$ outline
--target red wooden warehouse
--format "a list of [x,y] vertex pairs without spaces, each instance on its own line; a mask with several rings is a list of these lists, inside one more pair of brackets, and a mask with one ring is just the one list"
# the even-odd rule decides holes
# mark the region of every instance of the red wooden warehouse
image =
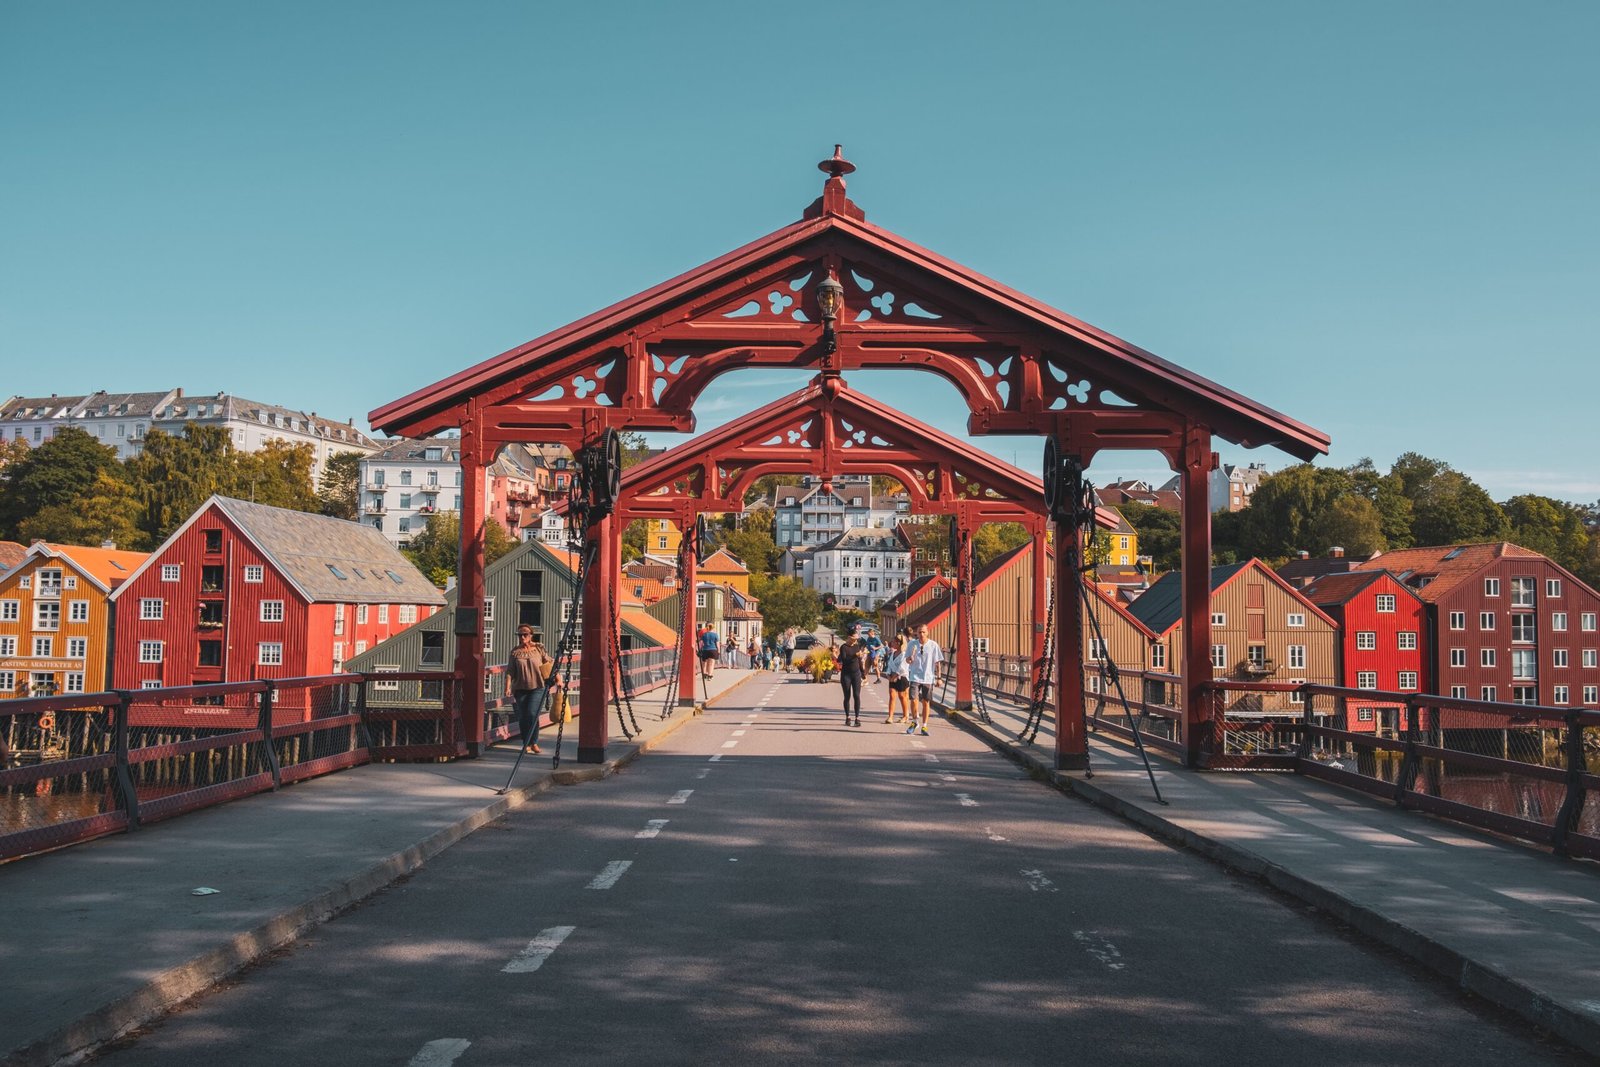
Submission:
[[[1431,691],[1428,668],[1430,652],[1427,613],[1423,601],[1389,571],[1360,571],[1323,575],[1300,592],[1339,623],[1338,684],[1350,688],[1398,693]],[[1392,701],[1347,699],[1345,722],[1337,724],[1348,731],[1396,738],[1404,725],[1403,705]]]
[[[117,688],[140,689],[326,675],[340,671],[343,661],[429,615],[443,605],[443,596],[377,530],[348,521],[213,496],[154,552],[112,596],[117,616],[112,678]],[[253,724],[253,712],[196,704],[168,705],[141,710],[141,725],[234,726]],[[310,713],[296,689],[275,706],[275,718],[295,722]]]

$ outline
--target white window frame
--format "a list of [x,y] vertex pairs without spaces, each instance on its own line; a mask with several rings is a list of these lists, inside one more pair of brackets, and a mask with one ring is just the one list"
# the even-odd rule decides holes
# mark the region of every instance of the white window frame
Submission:
[[1452,685],[1450,695],[1451,699],[1467,699],[1467,687],[1464,685]]
[[87,623],[89,619],[89,600],[74,600],[69,602],[68,623]]
[[1359,671],[1357,677],[1357,689],[1377,690],[1377,671]]
[[138,662],[144,664],[158,664],[164,662],[164,642],[159,640],[141,640],[139,644],[139,655]]
[[1449,613],[1449,629],[1453,631],[1464,631],[1466,628],[1466,611],[1453,611]]
[[1416,650],[1418,647],[1418,634],[1414,631],[1397,631],[1397,650]]
[[369,620],[369,604],[362,603],[356,605],[356,625],[366,625]]
[[35,600],[33,606],[34,610],[33,629],[38,630],[59,630],[61,623],[61,607],[59,601],[47,601]]
[[1376,597],[1376,611],[1379,613],[1394,613],[1396,610],[1396,603],[1397,599],[1394,594],[1378,594]]
[[417,620],[417,605],[413,604],[401,604],[398,609],[398,621],[400,625],[413,625]]
[[280,623],[284,621],[284,600],[261,600],[259,604],[259,622]]
[[87,655],[88,638],[81,637],[68,637],[66,659],[85,659]]
[[181,579],[181,564],[162,564],[161,569],[160,580],[164,583],[179,582]]
[[1214,669],[1220,669],[1225,670],[1228,666],[1228,646],[1225,644],[1213,644],[1211,647],[1211,664]]
[[1487,632],[1493,632],[1496,628],[1496,617],[1494,612],[1480,612],[1479,625],[1480,631]]
[[1227,617],[1225,612],[1214,612],[1211,612],[1211,626],[1216,627],[1225,627],[1227,624]]
[[1568,649],[1562,648],[1554,648],[1552,651],[1552,666],[1555,668],[1567,668],[1569,665],[1569,653]]
[[1566,632],[1568,627],[1568,612],[1553,612],[1551,616],[1551,628],[1552,632]]
[[0,621],[20,621],[20,600],[16,599],[0,600]]
[[483,652],[492,652],[494,647],[494,627],[484,627]]
[[1398,674],[1397,689],[1403,691],[1415,691],[1418,687],[1418,676],[1419,672],[1409,671],[1400,671]]
[[1593,612],[1585,612],[1580,614],[1580,630],[1587,632],[1595,632],[1597,628],[1597,613]]
[[703,609],[707,607],[707,594],[703,591],[696,592],[696,608]]
[[1569,703],[1570,691],[1568,685],[1554,685],[1552,688],[1552,704],[1559,705],[1565,705]]
[[1484,578],[1484,588],[1483,595],[1486,597],[1500,597],[1500,579],[1496,577]]
[[0,657],[7,658],[16,657],[17,643],[18,638],[14,635],[0,635]]
[[264,580],[264,565],[245,565],[243,569],[243,581],[248,584],[261,584]]
[[1583,668],[1588,669],[1595,668],[1600,660],[1600,653],[1595,649],[1583,649],[1581,652],[1581,664]]
[[[374,691],[399,691],[400,685],[398,680],[379,681],[375,678],[369,681],[369,688]],[[400,668],[398,664],[375,665],[372,669],[374,673],[398,673]]]
[[54,638],[47,636],[34,636],[32,646],[32,656],[36,658],[54,658]]
[[1306,617],[1305,613],[1288,613],[1286,616],[1286,626],[1289,628],[1304,628],[1306,624]]
[[80,693],[85,692],[85,672],[77,671],[72,671],[64,673],[63,693]]
[[158,690],[164,687],[161,679],[145,679],[141,681],[141,690]]
[[1166,646],[1159,641],[1150,643],[1150,662],[1152,670],[1166,670]]
[[1356,633],[1356,649],[1359,651],[1372,651],[1376,649],[1376,631],[1370,631],[1358,630]]
[[1546,587],[1545,595],[1547,599],[1554,598],[1560,598],[1562,595],[1562,581],[1558,578],[1547,578],[1545,583]]
[[1306,645],[1288,645],[1286,649],[1287,655],[1287,668],[1292,669],[1305,669],[1306,663]]
[[1497,668],[1497,649],[1491,648],[1480,648],[1480,668]]
[[1600,703],[1600,686],[1594,685],[1583,685],[1583,704],[1590,705]]
[[258,642],[257,666],[283,666],[283,642]]
[[386,626],[389,622],[389,605],[386,603],[378,605],[377,620],[378,624]]
[[[485,622],[490,622],[495,620],[496,597],[492,596],[487,596],[483,599],[482,610],[482,620]],[[404,610],[404,606],[402,606],[402,611]]]
[[149,621],[155,621],[164,619],[164,600],[160,598],[140,598],[139,602],[140,620]]

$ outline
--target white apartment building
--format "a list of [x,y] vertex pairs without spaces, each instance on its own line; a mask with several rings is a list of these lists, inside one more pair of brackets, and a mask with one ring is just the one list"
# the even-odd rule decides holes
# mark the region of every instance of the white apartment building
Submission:
[[340,452],[370,453],[379,445],[352,424],[222,393],[202,396],[186,395],[182,387],[163,391],[114,394],[102,391],[87,395],[28,398],[14,396],[0,406],[0,438],[20,439],[36,445],[53,437],[60,428],[69,426],[84,430],[100,442],[116,448],[119,460],[140,454],[148,432],[157,429],[178,437],[188,423],[226,428],[237,450],[254,453],[273,440],[311,446],[313,486],[319,483],[328,458]]
[[[393,441],[363,459],[360,466],[360,521],[379,529],[396,547],[407,548],[412,537],[420,533],[433,513],[462,510],[462,472],[458,438],[438,438]],[[486,483],[485,506],[489,505],[490,491]]]
[[895,595],[909,583],[911,553],[899,536],[891,529],[857,528],[841,534],[814,548],[804,581],[821,596],[832,596],[834,605],[872,610],[882,601]]
[[910,500],[905,494],[872,494],[870,476],[840,476],[829,480],[829,488],[824,489],[822,479],[805,475],[798,484],[779,485],[774,491],[773,510],[774,514],[773,535],[777,547],[819,545],[853,528],[890,529],[910,514]]

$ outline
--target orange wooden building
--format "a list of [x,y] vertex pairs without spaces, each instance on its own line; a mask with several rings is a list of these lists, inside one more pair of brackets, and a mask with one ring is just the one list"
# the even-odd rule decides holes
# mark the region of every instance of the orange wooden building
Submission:
[[114,636],[109,597],[147,558],[149,553],[35,542],[20,563],[0,577],[0,699],[106,690],[109,684],[108,667]]

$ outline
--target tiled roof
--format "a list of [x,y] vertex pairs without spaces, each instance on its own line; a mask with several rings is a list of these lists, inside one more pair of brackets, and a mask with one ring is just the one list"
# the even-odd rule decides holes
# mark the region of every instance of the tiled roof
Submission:
[[719,548],[699,564],[698,568],[699,573],[732,574],[749,574],[747,566],[725,548]]
[[80,395],[29,398],[14,396],[0,406],[0,417],[16,421],[25,420],[36,420],[54,417],[60,417],[77,408],[86,397]]
[[1314,581],[1325,575],[1346,573],[1354,570],[1359,566],[1361,561],[1345,556],[1299,559],[1292,559],[1276,569],[1279,576],[1296,585],[1301,585],[1309,581]]
[[30,547],[30,554],[61,556],[67,558],[81,571],[94,579],[107,591],[114,589],[128,579],[149,558],[150,553],[91,547],[67,545],[41,542]]
[[28,547],[17,542],[7,541],[0,541],[0,575],[13,568],[27,555]]
[[827,551],[837,549],[890,552],[905,552],[909,550],[893,531],[860,527],[853,527],[821,544],[814,546],[814,551]]
[[1383,553],[1359,565],[1362,570],[1386,569],[1395,574],[1405,584],[1413,588],[1424,601],[1437,601],[1497,559],[1506,558],[1544,559],[1541,554],[1508,542],[1490,542],[1452,546],[1434,546],[1395,550]]
[[452,437],[435,437],[422,439],[401,439],[385,442],[380,449],[364,457],[367,462],[403,461],[424,462],[425,450],[429,448],[443,448],[442,459],[433,462],[459,463],[460,439]]
[[1365,588],[1381,578],[1388,572],[1381,570],[1361,570],[1324,574],[1300,590],[1301,594],[1313,603],[1325,607],[1345,604]]

